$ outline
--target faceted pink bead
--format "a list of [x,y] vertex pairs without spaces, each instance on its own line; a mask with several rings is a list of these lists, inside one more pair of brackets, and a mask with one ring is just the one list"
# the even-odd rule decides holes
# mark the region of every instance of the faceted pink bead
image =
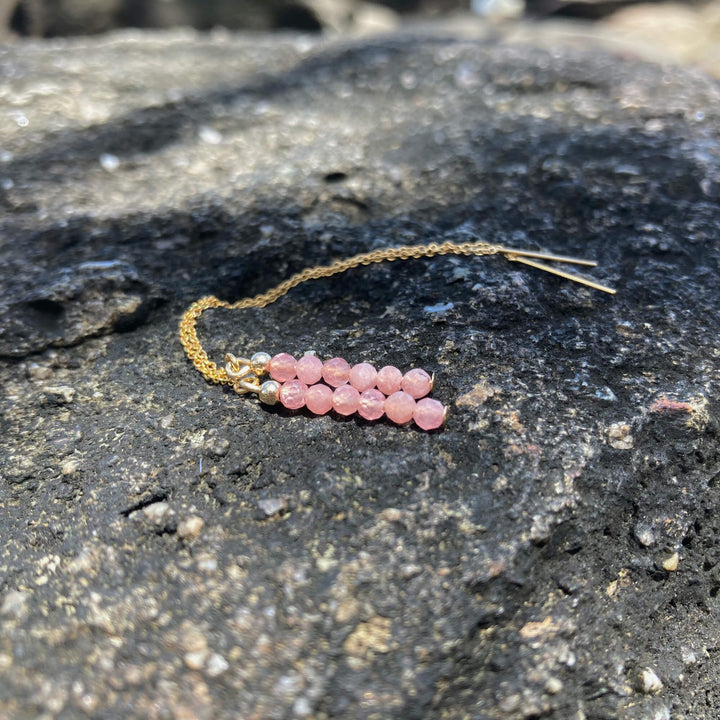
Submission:
[[317,415],[322,415],[327,413],[333,406],[333,390],[326,385],[320,384],[310,386],[305,394],[306,407],[313,413]]
[[322,371],[322,376],[326,383],[332,387],[338,387],[347,383],[351,368],[347,361],[341,358],[334,358],[324,363]]
[[423,398],[417,402],[413,415],[413,420],[418,426],[424,430],[432,430],[438,428],[442,425],[444,420],[445,408],[439,401],[429,398]]
[[377,372],[374,366],[368,363],[360,363],[353,366],[349,375],[349,383],[361,393],[374,387],[376,382]]
[[345,416],[350,415],[358,410],[360,395],[356,388],[346,384],[337,387],[333,393],[332,401],[333,407],[338,414]]
[[308,385],[313,385],[319,382],[322,376],[323,363],[319,358],[313,355],[305,355],[297,361],[295,368],[298,379]]
[[406,392],[416,399],[422,398],[428,394],[432,388],[432,382],[431,377],[425,370],[415,368],[404,375],[401,385],[402,390]]
[[298,380],[290,380],[281,386],[279,392],[279,400],[286,408],[294,410],[301,408],[306,404],[306,394],[308,386]]
[[296,378],[296,361],[294,357],[286,353],[280,353],[271,358],[267,368],[271,378],[282,383]]
[[385,413],[389,419],[398,424],[403,424],[411,420],[416,406],[416,402],[409,394],[402,391],[398,391],[389,396],[386,400],[384,406]]
[[385,396],[378,390],[373,388],[365,391],[360,395],[358,408],[358,412],[360,416],[368,420],[375,420],[380,418],[384,413]]
[[393,366],[384,366],[378,373],[376,379],[376,388],[386,395],[390,395],[400,390],[403,376],[400,370]]

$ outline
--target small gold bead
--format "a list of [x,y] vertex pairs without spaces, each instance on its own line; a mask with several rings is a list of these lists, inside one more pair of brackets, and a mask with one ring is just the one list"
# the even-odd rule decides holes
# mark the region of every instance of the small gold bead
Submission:
[[251,367],[253,372],[258,375],[264,374],[271,359],[271,356],[265,352],[257,352],[251,358]]
[[258,394],[259,401],[265,404],[272,405],[277,404],[280,386],[280,384],[272,379],[263,383],[260,388]]

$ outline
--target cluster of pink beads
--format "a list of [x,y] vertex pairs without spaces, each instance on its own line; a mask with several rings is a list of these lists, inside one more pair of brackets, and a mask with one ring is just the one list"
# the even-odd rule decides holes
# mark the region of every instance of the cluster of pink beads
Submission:
[[378,371],[370,363],[360,363],[352,366],[340,357],[324,362],[309,353],[298,360],[285,352],[272,357],[267,367],[270,377],[281,384],[277,398],[288,409],[308,408],[314,414],[322,415],[333,409],[340,415],[347,416],[356,412],[366,420],[376,420],[385,415],[393,422],[403,424],[413,420],[423,431],[439,428],[444,421],[445,409],[439,401],[425,397],[432,388],[432,379],[424,370],[414,369],[404,374],[395,367],[387,366]]

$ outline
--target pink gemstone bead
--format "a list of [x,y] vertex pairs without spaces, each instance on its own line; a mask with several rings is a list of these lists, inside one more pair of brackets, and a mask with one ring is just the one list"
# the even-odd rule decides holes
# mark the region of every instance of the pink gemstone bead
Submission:
[[326,385],[322,384],[310,386],[305,394],[306,407],[313,413],[317,415],[322,415],[327,413],[333,406],[333,390]]
[[272,379],[282,383],[296,378],[296,361],[294,357],[286,353],[281,353],[272,357],[268,365],[268,371]]
[[400,390],[403,376],[400,370],[393,366],[384,366],[378,373],[376,379],[376,388],[386,395],[390,395]]
[[322,371],[322,377],[328,385],[335,388],[347,383],[351,368],[347,361],[341,358],[334,358],[324,363]]
[[380,418],[384,413],[385,396],[378,390],[373,388],[365,391],[360,395],[358,408],[358,412],[360,416],[368,420],[375,420]]
[[377,372],[374,366],[368,363],[360,363],[353,366],[349,375],[349,383],[361,393],[374,387],[376,382]]
[[345,416],[350,415],[358,410],[360,395],[356,388],[346,384],[337,387],[333,393],[332,400],[333,407],[338,414]]
[[416,399],[422,398],[428,394],[432,388],[431,376],[425,371],[421,369],[413,369],[404,375],[401,385],[402,390],[406,392]]
[[301,408],[306,404],[306,394],[308,386],[298,380],[291,380],[282,384],[279,393],[279,400],[286,408],[294,410]]
[[390,420],[398,424],[403,424],[408,422],[412,419],[416,404],[415,400],[408,394],[402,391],[398,391],[389,396],[386,400],[384,406],[385,413]]
[[305,355],[298,360],[295,367],[297,378],[309,386],[319,382],[322,376],[322,372],[323,364],[321,360],[315,356],[311,355]]
[[438,428],[443,424],[445,411],[444,407],[439,401],[429,398],[423,398],[417,402],[413,415],[413,420],[418,426],[424,430],[432,430]]

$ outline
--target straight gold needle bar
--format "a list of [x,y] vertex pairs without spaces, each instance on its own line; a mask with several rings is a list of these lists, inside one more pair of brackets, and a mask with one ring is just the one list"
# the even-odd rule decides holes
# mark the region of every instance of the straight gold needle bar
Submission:
[[516,256],[536,258],[544,260],[560,262],[591,267],[597,267],[596,261],[571,257],[531,251],[500,247],[499,252],[504,253],[508,259],[513,260],[512,256]]
[[506,254],[508,260],[522,263],[527,265],[573,281],[610,294],[616,294],[616,290],[580,276],[573,274],[545,264],[537,262],[526,257],[515,254]]

